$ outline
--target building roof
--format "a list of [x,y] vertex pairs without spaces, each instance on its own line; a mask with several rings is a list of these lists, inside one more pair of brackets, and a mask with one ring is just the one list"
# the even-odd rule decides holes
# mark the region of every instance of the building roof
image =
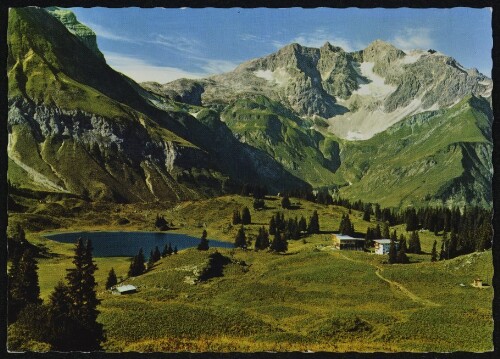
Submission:
[[374,239],[376,240],[372,240],[375,242],[381,244],[390,244],[391,240],[389,239]]
[[364,241],[366,239],[362,238],[358,238],[352,237],[348,235],[334,234],[335,235],[337,239],[342,240],[360,240]]
[[131,285],[121,285],[123,286],[115,287],[115,290],[121,293],[124,292],[131,291],[135,291],[137,288],[135,286]]

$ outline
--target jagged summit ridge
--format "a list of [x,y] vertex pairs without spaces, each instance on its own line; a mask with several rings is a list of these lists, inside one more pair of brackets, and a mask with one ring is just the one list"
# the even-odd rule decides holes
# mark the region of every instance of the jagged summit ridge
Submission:
[[340,137],[352,140],[369,138],[409,115],[431,110],[451,107],[467,95],[482,96],[491,101],[492,80],[473,69],[465,69],[455,59],[430,49],[405,52],[382,40],[375,40],[362,51],[348,52],[327,42],[319,48],[306,47],[296,43],[289,44],[270,55],[243,63],[231,72],[210,77],[203,80],[190,80],[187,87],[180,89],[178,80],[171,84],[160,85],[145,84],[146,88],[159,93],[189,98],[190,88],[196,90],[197,103],[207,105],[214,103],[230,103],[242,96],[262,94],[291,108],[299,115],[308,117],[319,116],[328,120],[329,130]]

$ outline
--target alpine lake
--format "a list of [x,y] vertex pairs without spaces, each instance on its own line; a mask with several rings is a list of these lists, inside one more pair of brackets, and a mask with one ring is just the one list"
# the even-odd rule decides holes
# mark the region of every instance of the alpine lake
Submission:
[[[199,243],[201,239],[189,235],[160,232],[86,232],[77,232],[51,233],[44,236],[51,240],[62,243],[76,243],[79,238],[86,240],[91,240],[93,248],[93,257],[130,257],[136,255],[142,247],[146,259],[151,251],[157,246],[161,252],[166,245],[171,244],[171,247],[180,250],[192,247],[196,247]],[[209,239],[210,247],[227,248],[234,248],[232,243]]]

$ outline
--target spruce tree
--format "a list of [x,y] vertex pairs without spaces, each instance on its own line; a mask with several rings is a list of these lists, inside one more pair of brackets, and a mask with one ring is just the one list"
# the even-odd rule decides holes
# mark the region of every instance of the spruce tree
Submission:
[[390,242],[390,246],[388,256],[388,260],[389,264],[392,264],[397,263],[397,251],[395,241],[391,238]]
[[411,234],[409,242],[408,251],[410,253],[414,253],[418,254],[421,253],[421,246],[419,236],[417,232],[415,231],[414,230]]
[[145,260],[142,248],[140,248],[139,253],[135,256],[132,258],[128,274],[129,277],[133,277],[138,276],[144,273],[146,269],[144,264]]
[[382,231],[381,236],[382,234],[382,238],[386,239],[390,239],[390,235],[389,224],[387,222],[383,222]]
[[370,222],[371,207],[370,205],[366,205],[364,209],[363,216],[363,220],[366,221]]
[[174,254],[177,254],[178,253],[178,249],[176,245],[175,244],[173,251]]
[[8,317],[10,322],[14,321],[21,310],[29,304],[41,304],[40,294],[40,290],[37,271],[38,269],[34,253],[31,249],[27,249],[23,253],[21,257],[17,254],[13,261],[8,277]]
[[159,250],[158,246],[156,246],[154,251],[153,254],[153,258],[154,262],[156,262],[161,259],[161,254]]
[[437,242],[438,241],[434,240],[432,249],[431,254],[431,262],[433,262],[437,261]]
[[244,207],[242,211],[241,219],[241,223],[244,225],[251,224],[251,215],[249,210],[248,207]]
[[317,211],[315,210],[312,215],[309,222],[308,233],[311,234],[318,234],[320,231],[319,217]]
[[262,249],[263,250],[268,248],[270,244],[269,238],[269,234],[265,228],[263,226],[262,229],[262,235],[260,249]]
[[209,249],[209,245],[207,237],[207,231],[205,230],[203,230],[201,238],[197,248],[199,250],[207,250]]
[[449,259],[448,251],[449,245],[448,233],[445,231],[443,234],[443,236],[441,242],[441,248],[439,258],[441,260]]
[[155,262],[154,257],[154,253],[151,249],[150,253],[146,267],[148,271],[149,270],[153,268]]
[[106,283],[106,289],[109,289],[117,284],[117,277],[115,273],[114,268],[111,268],[110,273],[109,271]]
[[99,313],[96,306],[101,302],[97,297],[95,289],[97,285],[94,275],[97,267],[92,258],[92,243],[88,239],[84,245],[82,238],[77,241],[73,263],[76,268],[69,269],[66,277],[68,284],[68,294],[71,301],[70,315],[78,324],[79,339],[75,346],[74,350],[96,350],[100,349],[100,344],[104,339],[102,324],[97,322],[97,317]]
[[169,255],[168,250],[168,244],[165,244],[164,248],[161,255],[163,256],[161,257],[165,257]]
[[[397,253],[396,260],[397,263],[405,264],[409,263],[409,260],[406,254],[406,244],[404,238],[403,240],[399,242],[399,249]],[[391,241],[392,242],[396,243],[395,242],[392,238]]]
[[291,203],[289,197],[286,195],[282,198],[281,203],[281,207],[284,209],[289,209],[291,207]]
[[269,229],[269,234],[271,235],[275,235],[277,230],[276,221],[274,216],[272,216],[270,220]]
[[381,210],[380,206],[377,202],[375,205],[375,217],[378,222],[379,220],[380,222],[382,213]]
[[247,247],[245,231],[243,225],[239,228],[239,229],[235,238],[234,247],[239,248],[245,248]]
[[241,224],[241,219],[240,212],[238,210],[234,210],[233,213],[232,220],[232,224],[234,225]]
[[303,233],[307,231],[307,224],[306,220],[302,215],[301,217],[298,224],[300,232]]
[[49,297],[48,310],[48,338],[53,350],[66,351],[75,350],[75,343],[78,339],[78,335],[77,330],[79,329],[78,322],[71,315],[71,299],[68,286],[61,280],[55,287]]
[[277,231],[272,242],[270,246],[270,249],[275,252],[286,252],[288,248],[288,245],[286,241],[281,235],[279,231]]

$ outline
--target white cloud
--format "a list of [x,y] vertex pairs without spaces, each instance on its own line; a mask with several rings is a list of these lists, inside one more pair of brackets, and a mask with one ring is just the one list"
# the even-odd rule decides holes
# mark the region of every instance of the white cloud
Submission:
[[92,29],[96,34],[98,38],[100,37],[105,39],[118,41],[134,43],[138,43],[138,41],[122,36],[119,34],[114,33],[100,25],[93,23],[87,23],[86,25]]
[[181,78],[192,78],[190,79],[200,78],[207,75],[204,73],[196,73],[185,71],[181,69],[172,67],[153,65],[142,59],[123,54],[112,52],[105,52],[104,55],[109,66],[138,82],[154,81],[160,83],[166,83]]
[[160,45],[169,49],[177,51],[186,54],[191,55],[195,55],[199,54],[200,49],[201,45],[199,41],[189,38],[182,36],[168,36],[160,34],[157,34],[154,40],[146,41],[151,43]]
[[[335,46],[341,47],[344,51],[349,52],[355,51],[360,49],[364,47],[362,43],[357,42],[353,42],[345,38],[337,36],[337,35],[323,28],[319,28],[310,33],[302,33],[297,36],[289,41],[288,43],[298,43],[304,46],[318,48],[322,46],[327,42]],[[276,48],[280,48],[286,45],[287,43],[277,41],[273,41],[273,44]]]
[[389,41],[397,47],[403,50],[426,49],[430,48],[435,47],[435,42],[431,36],[431,30],[428,28],[405,28],[397,33],[393,38]]
[[109,66],[138,82],[154,81],[163,84],[181,78],[197,79],[225,72],[232,71],[238,64],[230,61],[222,60],[198,58],[193,58],[200,63],[198,67],[202,70],[197,72],[186,71],[175,67],[154,65],[143,59],[129,55],[112,52],[103,52]]
[[201,66],[202,69],[209,75],[217,74],[231,71],[235,69],[238,65],[238,63],[233,62],[225,60],[205,59],[199,59],[203,62],[204,62]]

